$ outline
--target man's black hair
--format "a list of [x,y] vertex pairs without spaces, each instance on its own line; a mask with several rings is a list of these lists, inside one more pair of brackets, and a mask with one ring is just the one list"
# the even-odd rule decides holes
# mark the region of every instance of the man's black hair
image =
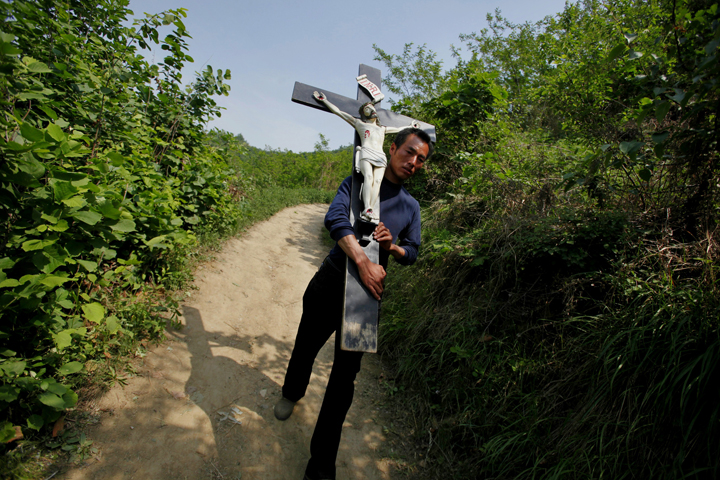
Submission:
[[397,148],[401,147],[405,142],[410,135],[415,135],[422,141],[427,144],[429,148],[428,153],[426,160],[432,155],[434,148],[433,144],[429,135],[424,131],[418,128],[410,127],[412,128],[406,128],[397,133],[393,142]]

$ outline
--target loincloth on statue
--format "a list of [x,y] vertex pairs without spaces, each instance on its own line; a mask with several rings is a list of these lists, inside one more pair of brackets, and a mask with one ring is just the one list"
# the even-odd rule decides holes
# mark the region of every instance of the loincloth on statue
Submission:
[[[386,168],[387,166],[387,159],[385,153],[381,151],[378,151],[369,147],[364,147],[360,146],[356,148],[360,153],[360,161],[366,161],[375,167]],[[356,167],[356,169],[359,173],[359,161]]]

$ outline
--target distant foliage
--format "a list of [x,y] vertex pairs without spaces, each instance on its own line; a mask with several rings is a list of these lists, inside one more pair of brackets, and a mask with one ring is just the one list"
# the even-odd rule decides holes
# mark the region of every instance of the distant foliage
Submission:
[[267,148],[263,149],[249,147],[236,158],[237,165],[250,176],[259,187],[276,186],[287,188],[311,188],[334,191],[347,176],[351,174],[352,164],[352,146],[341,147],[332,151],[328,149],[328,140],[321,134],[313,152],[295,153],[291,151]]
[[402,55],[389,54],[377,46],[372,45],[376,52],[375,60],[382,61],[387,66],[389,73],[383,80],[383,89],[399,97],[400,101],[388,99],[396,109],[401,109],[407,114],[415,118],[421,115],[421,111],[413,109],[428,99],[437,96],[445,90],[447,79],[442,73],[442,62],[436,59],[437,54],[427,49],[426,45],[418,46],[413,50],[413,44],[409,43],[404,46]]

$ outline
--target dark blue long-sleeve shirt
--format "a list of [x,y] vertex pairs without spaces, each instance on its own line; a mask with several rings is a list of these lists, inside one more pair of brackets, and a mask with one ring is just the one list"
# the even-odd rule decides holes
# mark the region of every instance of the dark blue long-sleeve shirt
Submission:
[[[400,238],[399,246],[405,250],[405,255],[396,261],[403,265],[411,265],[416,261],[421,240],[421,228],[419,204],[402,185],[395,184],[383,178],[380,191],[380,220],[390,231],[393,237],[393,242]],[[351,177],[347,177],[341,184],[333,201],[325,217],[325,226],[329,231],[332,239],[336,241],[348,235],[354,235],[354,231],[349,219],[350,215]],[[337,243],[328,255],[335,265],[344,265],[346,255]],[[387,270],[389,252],[380,248],[380,264]]]

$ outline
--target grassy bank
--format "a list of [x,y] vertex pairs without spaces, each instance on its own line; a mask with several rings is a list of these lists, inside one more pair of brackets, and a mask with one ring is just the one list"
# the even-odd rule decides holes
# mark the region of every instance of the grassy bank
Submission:
[[706,242],[681,242],[651,225],[631,222],[625,214],[593,212],[548,216],[542,219],[506,218],[502,224],[479,225],[471,234],[448,223],[448,217],[468,218],[467,203],[426,210],[425,244],[417,270],[396,268],[391,273],[382,319],[382,350],[398,371],[396,385],[408,391],[419,443],[429,452],[429,476],[433,478],[647,478],[716,477],[720,450],[718,391],[720,372],[720,289],[717,264],[707,256]]

